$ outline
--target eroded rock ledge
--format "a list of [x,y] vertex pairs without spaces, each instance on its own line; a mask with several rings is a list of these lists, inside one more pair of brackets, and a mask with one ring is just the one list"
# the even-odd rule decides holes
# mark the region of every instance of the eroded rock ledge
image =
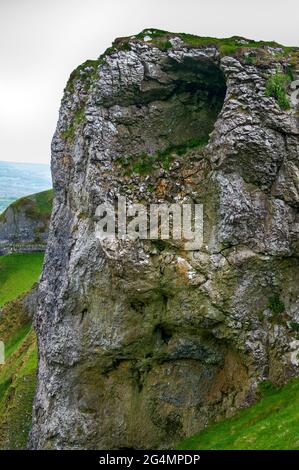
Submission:
[[[298,111],[294,104],[284,110],[267,91],[268,79],[278,74],[295,77],[299,50],[236,38],[221,41],[149,30],[135,37],[117,40],[113,48],[97,61],[88,61],[73,72],[65,90],[52,147],[55,198],[44,270],[40,285],[38,313],[35,320],[39,341],[39,374],[30,447],[54,449],[163,448],[198,430],[217,417],[230,415],[239,407],[245,406],[256,398],[258,383],[266,378],[279,384],[299,371],[298,233],[299,174],[298,161],[299,142]],[[112,244],[99,242],[95,236],[95,209],[107,199],[113,204],[120,194],[130,201],[157,202],[191,201],[204,203],[204,246],[198,251],[185,252],[179,242],[122,241]]]

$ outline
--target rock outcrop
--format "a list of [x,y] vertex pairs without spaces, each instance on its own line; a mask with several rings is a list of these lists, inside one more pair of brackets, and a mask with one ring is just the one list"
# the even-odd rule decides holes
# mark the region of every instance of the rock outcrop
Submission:
[[11,204],[0,216],[0,255],[7,254],[13,252],[23,252],[40,251],[45,249],[49,229],[49,225],[52,206],[53,191],[49,190],[22,198]]
[[[119,39],[98,61],[88,61],[73,72],[65,90],[52,147],[52,162],[55,196],[44,269],[39,290],[39,306],[35,321],[39,344],[39,370],[30,447],[37,449],[83,449],[164,448],[202,428],[213,419],[230,414],[255,400],[258,382],[267,379],[280,384],[299,371],[299,328],[298,267],[299,139],[298,110],[288,85],[292,74],[295,81],[299,50],[234,38],[223,41],[149,30],[135,37]],[[204,242],[201,248],[186,251],[180,240],[99,240],[95,235],[96,207],[107,200],[115,205],[118,196],[126,196],[128,203],[202,203],[204,214]]]

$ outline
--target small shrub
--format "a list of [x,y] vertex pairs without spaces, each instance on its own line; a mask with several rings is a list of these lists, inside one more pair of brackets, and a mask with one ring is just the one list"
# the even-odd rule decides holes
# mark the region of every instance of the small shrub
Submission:
[[274,294],[273,296],[269,298],[269,307],[274,314],[280,314],[284,312],[285,308],[285,307],[278,294]]
[[132,50],[131,49],[131,47],[129,43],[127,42],[122,43],[119,47],[119,50],[128,51]]
[[171,42],[169,40],[163,41],[154,40],[153,43],[154,44],[160,49],[163,50],[167,50],[171,48],[172,46]]
[[290,322],[290,326],[292,330],[293,329],[295,331],[299,332],[299,323],[295,322]]

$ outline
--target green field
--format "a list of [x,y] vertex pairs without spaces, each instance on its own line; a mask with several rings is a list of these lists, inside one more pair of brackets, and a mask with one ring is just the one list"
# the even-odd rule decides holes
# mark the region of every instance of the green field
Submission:
[[299,378],[295,378],[281,389],[277,390],[268,382],[263,383],[269,387],[264,386],[262,392],[264,396],[259,402],[252,406],[239,412],[232,418],[211,425],[201,432],[183,441],[179,444],[178,449],[183,450],[280,450],[295,450],[299,449]]
[[21,294],[29,290],[38,279],[40,274],[44,256],[44,253],[38,252],[32,253],[16,253],[7,255],[0,257],[0,307],[4,305],[7,302],[14,299]]

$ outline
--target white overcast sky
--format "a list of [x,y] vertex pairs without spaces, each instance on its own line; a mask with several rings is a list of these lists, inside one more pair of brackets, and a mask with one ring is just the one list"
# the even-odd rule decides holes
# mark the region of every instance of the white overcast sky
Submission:
[[299,46],[298,22],[299,14],[299,0],[96,0],[0,0],[0,160],[44,163],[50,161],[50,141],[55,128],[63,89],[70,73],[77,65],[88,59],[97,58],[111,43],[115,37],[131,35],[150,27],[179,32],[187,32],[204,36],[228,37],[234,35],[239,35],[255,39],[274,40],[283,44]]

